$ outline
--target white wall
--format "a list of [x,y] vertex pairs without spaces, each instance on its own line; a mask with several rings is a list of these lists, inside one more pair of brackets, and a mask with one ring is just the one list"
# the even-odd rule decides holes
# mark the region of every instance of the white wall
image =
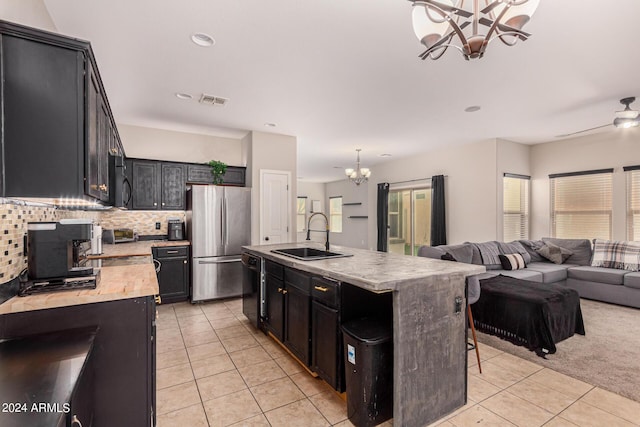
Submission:
[[[317,183],[298,181],[297,184],[297,197],[307,197],[306,210],[306,216],[305,225],[311,212],[312,204],[313,199],[320,202],[320,208],[319,212],[327,213],[325,208],[326,204],[325,199],[325,183]],[[325,237],[318,233],[311,233],[311,239],[315,241],[324,242]],[[306,238],[306,227],[304,232],[297,233],[297,241],[304,241]]]
[[369,239],[369,248],[375,250],[377,242],[377,221],[376,216],[377,194],[377,183],[387,182],[391,183],[401,181],[429,178],[434,175],[445,174],[445,186],[447,233],[447,242],[453,244],[468,241],[484,241],[497,239],[496,188],[496,151],[497,143],[495,139],[480,142],[435,150],[407,158],[396,160],[373,167],[368,191]]
[[550,211],[549,174],[610,168],[614,168],[613,181],[613,211],[612,238],[616,240],[626,240],[626,185],[624,173],[621,167],[640,164],[640,127],[630,129],[613,129],[607,132],[531,146],[532,184],[532,215],[531,234],[532,238],[538,238],[550,235]]
[[260,222],[260,176],[261,170],[270,170],[287,171],[291,173],[291,185],[290,192],[292,201],[289,211],[289,219],[290,241],[296,241],[296,222],[295,224],[297,185],[297,139],[293,136],[252,131],[249,136],[245,137],[242,144],[245,148],[251,163],[250,171],[251,175],[252,199],[252,244],[260,244]]
[[531,146],[517,143],[505,140],[497,139],[496,160],[497,167],[496,176],[496,220],[497,240],[503,241],[503,191],[503,178],[505,173],[524,175],[531,176],[530,156]]
[[43,0],[0,0],[0,19],[25,25],[53,32],[58,32],[44,4]]
[[204,163],[214,159],[234,166],[247,166],[243,159],[242,140],[207,135],[174,131],[121,124],[118,124],[118,129],[127,157],[177,161],[182,162]]
[[[370,215],[369,210],[369,187],[374,186],[376,184],[364,183],[358,186],[346,179],[328,183],[326,185],[326,198],[325,202],[327,207],[325,214],[329,215],[329,198],[333,197],[342,196],[343,203],[354,203],[359,202],[363,205],[342,206],[342,233],[330,232],[330,242],[334,244],[358,248],[370,248],[368,229],[372,219],[371,215],[368,219],[356,218],[349,218],[349,216],[365,216]],[[315,226],[311,225],[313,229],[318,229],[318,225],[322,224],[322,221],[314,222]],[[375,223],[375,214],[372,221]]]

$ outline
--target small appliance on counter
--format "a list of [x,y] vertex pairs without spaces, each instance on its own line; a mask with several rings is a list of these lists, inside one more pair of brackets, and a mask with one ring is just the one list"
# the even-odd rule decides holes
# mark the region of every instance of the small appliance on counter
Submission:
[[103,253],[102,242],[102,228],[100,225],[94,224],[92,226],[91,253],[93,255],[100,255]]
[[136,234],[133,229],[127,228],[120,228],[118,229],[104,229],[102,232],[102,239],[103,243],[107,243],[111,244],[129,242],[134,242],[136,239]]
[[168,221],[168,235],[167,239],[170,241],[179,241],[184,240],[184,221],[172,219]]
[[25,274],[21,275],[19,295],[23,296],[38,293],[72,289],[95,288],[99,280],[99,271],[90,266],[88,256],[91,252],[91,244],[93,236],[94,225],[90,220],[82,219],[70,219],[57,222],[30,222],[27,226],[27,250],[28,266]]

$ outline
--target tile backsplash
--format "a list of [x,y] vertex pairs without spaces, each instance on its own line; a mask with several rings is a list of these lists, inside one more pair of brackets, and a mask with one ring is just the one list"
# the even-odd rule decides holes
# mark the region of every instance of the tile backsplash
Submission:
[[[169,219],[176,218],[185,221],[185,211],[128,211],[124,210],[90,211],[63,210],[48,206],[41,206],[0,199],[0,285],[16,278],[27,265],[27,260],[24,254],[24,237],[27,232],[27,222],[58,221],[62,219],[77,218],[86,218],[91,219],[105,228],[132,228],[140,235],[155,235],[162,237],[167,236],[167,223]],[[160,229],[156,230],[155,226],[156,222],[160,223]]]

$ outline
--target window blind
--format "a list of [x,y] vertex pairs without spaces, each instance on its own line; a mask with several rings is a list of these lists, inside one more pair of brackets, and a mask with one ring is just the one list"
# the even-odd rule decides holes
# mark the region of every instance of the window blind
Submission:
[[515,240],[525,239],[529,239],[529,187],[530,177],[521,175],[505,174],[503,180],[503,241],[507,242]]
[[338,233],[342,233],[342,196],[336,197],[330,197],[329,202],[330,224],[330,228],[331,232]]
[[590,171],[564,174],[550,175],[551,219],[551,237],[566,238],[610,239],[612,226],[612,169]]
[[627,185],[627,240],[640,241],[640,168],[629,167],[625,169]]

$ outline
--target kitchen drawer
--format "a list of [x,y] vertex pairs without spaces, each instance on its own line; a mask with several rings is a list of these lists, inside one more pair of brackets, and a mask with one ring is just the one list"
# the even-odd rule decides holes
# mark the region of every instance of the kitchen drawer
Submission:
[[313,299],[332,308],[339,308],[340,300],[340,282],[323,278],[314,277],[312,280],[312,285],[311,292]]
[[301,291],[310,296],[311,282],[311,276],[308,275],[299,271],[288,268],[285,268],[285,286],[293,286],[297,288]]
[[267,274],[270,274],[281,280],[284,280],[284,267],[281,265],[271,261],[267,260],[265,260],[265,269]]
[[170,247],[157,247],[153,248],[153,252],[154,258],[180,257],[188,257],[189,253],[189,246],[172,246]]

